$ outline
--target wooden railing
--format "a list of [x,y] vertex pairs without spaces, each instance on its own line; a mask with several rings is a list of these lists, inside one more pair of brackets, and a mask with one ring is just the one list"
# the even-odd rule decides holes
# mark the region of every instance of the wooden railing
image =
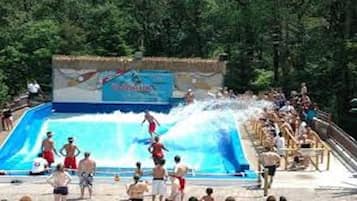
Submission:
[[321,111],[318,111],[317,115],[317,119],[314,120],[314,129],[319,131],[319,135],[324,139],[332,139],[336,142],[348,153],[356,159],[357,159],[357,141],[332,121],[332,114]]
[[[326,165],[326,170],[329,170],[330,166],[331,149],[329,145],[320,139],[319,135],[315,132],[312,132],[313,138],[314,140],[313,147],[309,150],[317,152],[314,156],[310,158],[312,165],[317,169],[315,170],[320,170],[320,164],[324,163],[325,157],[327,158]],[[286,142],[286,147],[284,150],[284,155],[285,165],[284,169],[287,170],[288,166],[289,159],[293,159],[292,158],[300,149],[300,145],[298,141],[292,133],[285,127],[280,127],[280,129]],[[262,123],[255,119],[250,120],[250,125],[253,131],[253,136],[261,146],[265,147],[268,146],[272,146],[267,139],[270,134],[264,132]]]

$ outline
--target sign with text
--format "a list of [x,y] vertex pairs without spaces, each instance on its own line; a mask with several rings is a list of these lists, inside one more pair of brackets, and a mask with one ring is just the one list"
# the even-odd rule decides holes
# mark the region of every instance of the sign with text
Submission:
[[[102,81],[102,102],[153,102],[168,103],[172,95],[174,86],[174,75],[170,72],[149,70],[151,71],[138,71],[133,70],[125,72],[112,72],[110,78]],[[107,76],[111,72],[106,72],[105,72]]]

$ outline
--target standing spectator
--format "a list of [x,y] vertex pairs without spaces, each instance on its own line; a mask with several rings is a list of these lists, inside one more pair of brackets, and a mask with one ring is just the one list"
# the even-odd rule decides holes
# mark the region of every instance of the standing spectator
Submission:
[[136,164],[136,168],[134,172],[134,175],[136,175],[140,177],[144,176],[143,175],[143,170],[141,168],[141,162],[138,161]]
[[152,200],[155,201],[156,195],[159,195],[159,200],[162,201],[163,201],[164,196],[166,196],[166,186],[165,181],[167,178],[167,173],[165,167],[164,169],[165,161],[166,160],[162,159],[160,160],[159,160],[157,165],[154,167],[153,172],[152,192]]
[[34,159],[33,164],[31,170],[29,174],[32,175],[43,175],[47,173],[48,173],[48,161],[43,158],[42,157],[42,153],[40,153],[37,158]]
[[[64,163],[64,167],[72,170],[77,169],[76,158],[80,153],[80,151],[76,145],[74,143],[74,139],[73,137],[69,137],[68,139],[68,143],[63,146],[60,151],[60,154],[65,157]],[[63,150],[67,151],[66,152],[66,154],[63,153]],[[74,173],[74,171],[71,172]]]
[[206,195],[201,198],[200,201],[214,201],[214,200],[213,196],[212,198],[213,190],[212,188],[207,188],[206,191]]
[[301,95],[307,94],[308,92],[308,90],[305,82],[302,82],[301,85],[301,92],[300,90]]
[[139,181],[140,177],[136,175],[132,178],[134,179],[134,183],[130,185],[129,186],[127,189],[127,193],[129,196],[129,200],[132,201],[143,201],[144,199],[144,193],[147,192],[148,192],[148,185],[144,182]]
[[81,193],[81,199],[85,198],[84,197],[84,192],[85,188],[88,188],[89,194],[89,199],[93,198],[92,197],[93,180],[93,176],[95,175],[96,168],[96,164],[94,160],[90,159],[90,154],[89,152],[85,152],[84,155],[84,159],[83,159],[79,162],[78,169],[78,173],[80,180],[80,184],[79,182]]
[[171,191],[169,197],[165,200],[168,201],[181,201],[181,195],[180,188],[180,184],[178,179],[174,177],[170,177],[171,183]]
[[275,141],[275,145],[277,149],[277,153],[282,157],[284,154],[285,143],[285,139],[280,131],[277,137],[276,135]]
[[184,164],[181,161],[181,157],[177,155],[177,156],[174,157],[175,165],[174,169],[174,173],[175,174],[171,175],[179,180],[180,188],[179,188],[181,195],[181,201],[183,201],[184,197],[184,191],[186,182],[185,177],[188,171],[188,167]]
[[270,178],[268,185],[268,188],[270,188],[273,182],[273,177],[275,176],[276,168],[279,167],[280,163],[280,156],[276,153],[272,151],[271,150],[270,148],[266,148],[266,152],[262,153],[261,158],[262,163],[264,166],[264,167],[268,169],[268,175]]
[[56,167],[56,171],[47,179],[47,182],[54,188],[53,192],[55,201],[66,201],[66,198],[68,194],[68,185],[71,181],[72,180],[70,175],[66,172],[64,171],[64,167],[62,164],[58,164]]
[[48,164],[48,167],[51,167],[51,165],[54,161],[54,152],[57,156],[58,154],[55,148],[54,141],[52,139],[53,133],[50,131],[46,132],[47,138],[42,141],[42,148],[41,146],[42,153],[42,157],[47,160]]
[[2,125],[4,130],[11,130],[13,126],[13,120],[12,111],[9,103],[6,103],[4,108],[2,112]]
[[28,105],[31,106],[31,101],[35,99],[37,97],[38,97],[41,90],[40,86],[37,82],[36,80],[34,80],[30,81],[27,85],[28,93]]
[[308,125],[311,126],[313,122],[314,117],[318,114],[317,113],[315,105],[310,105],[307,111],[303,113],[305,117],[305,119]]

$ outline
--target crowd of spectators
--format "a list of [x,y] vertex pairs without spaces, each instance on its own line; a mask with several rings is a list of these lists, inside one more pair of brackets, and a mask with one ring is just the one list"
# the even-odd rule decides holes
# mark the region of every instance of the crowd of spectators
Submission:
[[283,134],[286,134],[296,142],[301,150],[294,153],[293,162],[290,166],[291,169],[305,169],[309,167],[310,156],[315,153],[311,151],[306,151],[306,149],[315,148],[319,139],[311,127],[313,123],[313,120],[317,112],[317,105],[313,103],[308,95],[308,89],[306,84],[302,82],[300,92],[294,91],[291,92],[289,98],[284,94],[281,89],[274,89],[264,94],[264,99],[271,101],[273,103],[273,107],[269,108],[264,108],[263,113],[258,118],[264,134],[264,146],[275,149],[280,156],[284,156],[286,148],[286,140]]

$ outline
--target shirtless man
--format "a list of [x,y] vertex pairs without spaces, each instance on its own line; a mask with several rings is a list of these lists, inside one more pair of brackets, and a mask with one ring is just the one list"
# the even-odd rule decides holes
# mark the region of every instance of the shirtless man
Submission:
[[50,131],[48,131],[47,134],[47,138],[42,141],[42,145],[41,147],[42,153],[42,157],[47,160],[48,164],[48,167],[51,167],[51,164],[54,163],[54,152],[57,156],[58,154],[55,148],[54,143],[52,139],[53,133]]
[[[80,154],[80,151],[76,145],[74,145],[74,139],[73,137],[69,137],[68,140],[68,144],[66,144],[61,148],[60,153],[61,155],[65,157],[64,163],[64,167],[70,169],[77,169],[76,161],[76,157]],[[66,154],[63,153],[64,149],[66,152]],[[74,171],[71,172],[74,173]]]
[[160,201],[163,201],[164,197],[166,194],[166,186],[165,181],[167,178],[167,173],[165,168],[164,167],[165,163],[165,159],[161,159],[155,167],[154,167],[152,175],[153,176],[152,187],[152,200],[155,201],[156,194],[160,196]]
[[174,169],[174,174],[170,175],[171,176],[178,179],[179,180],[180,188],[179,188],[181,196],[181,201],[183,201],[184,197],[184,193],[185,185],[186,181],[185,178],[184,178],[188,171],[188,167],[184,164],[181,161],[181,160],[180,156],[176,155],[174,159],[175,163],[176,163]]
[[148,150],[152,155],[153,160],[155,165],[157,165],[159,161],[163,159],[164,157],[164,155],[163,150],[167,151],[169,150],[165,148],[164,145],[159,142],[159,136],[155,136],[154,141],[148,149]]
[[276,169],[280,164],[280,157],[277,153],[272,151],[271,148],[266,147],[266,152],[262,153],[261,158],[262,163],[264,166],[264,167],[268,169],[268,175],[270,178],[269,185],[268,183],[268,188],[270,188],[272,184],[274,175],[275,175]]
[[92,197],[93,177],[95,174],[96,169],[96,165],[95,161],[89,158],[90,157],[90,153],[89,152],[85,152],[84,155],[84,159],[83,159],[79,162],[78,169],[78,174],[80,179],[79,186],[80,184],[81,194],[81,199],[85,198],[84,197],[84,191],[87,186],[89,193],[89,199],[93,198]]
[[143,121],[142,124],[146,121],[150,122],[149,123],[149,128],[148,130],[151,137],[152,138],[153,138],[153,134],[157,134],[155,133],[156,127],[156,123],[159,127],[160,125],[156,118],[155,118],[150,114],[148,110],[145,111],[145,116]]
[[136,175],[134,175],[133,180],[134,178],[134,183],[130,185],[129,186],[127,189],[127,193],[129,196],[129,201],[143,201],[144,199],[144,193],[149,191],[147,183],[139,181],[140,177]]
[[167,201],[181,201],[181,194],[180,187],[180,183],[178,179],[174,177],[170,177],[171,183],[171,190],[170,194],[166,200]]

